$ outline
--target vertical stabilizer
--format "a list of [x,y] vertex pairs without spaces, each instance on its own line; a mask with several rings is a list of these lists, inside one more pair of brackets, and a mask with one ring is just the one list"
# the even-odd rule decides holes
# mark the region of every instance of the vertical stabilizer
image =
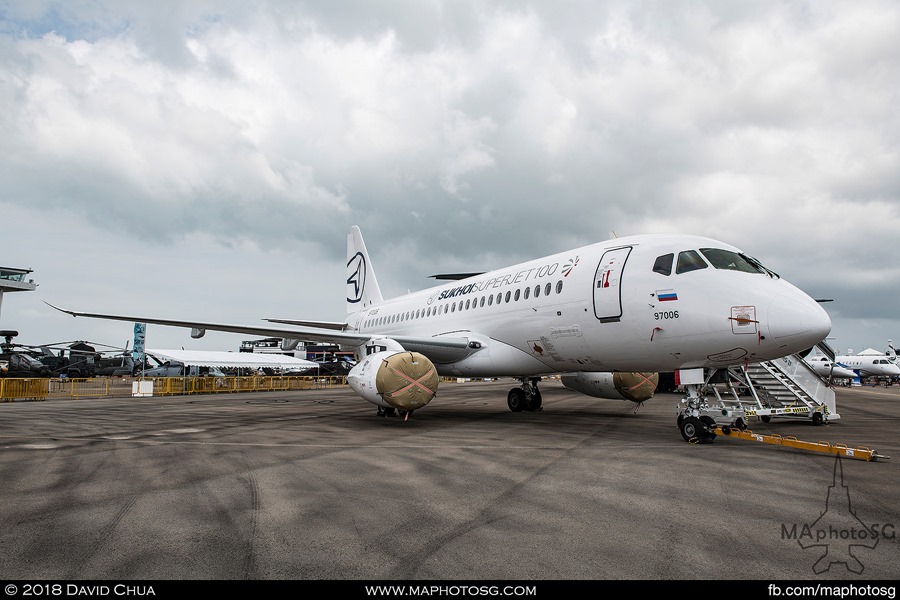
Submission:
[[134,336],[131,357],[135,365],[145,365],[145,358],[144,354],[145,350],[146,324],[144,323],[134,322]]
[[352,313],[381,303],[383,299],[359,226],[352,226],[347,238],[347,313]]

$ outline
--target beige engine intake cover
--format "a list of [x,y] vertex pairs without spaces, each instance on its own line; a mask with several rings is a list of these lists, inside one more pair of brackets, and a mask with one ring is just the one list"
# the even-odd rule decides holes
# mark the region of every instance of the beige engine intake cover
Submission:
[[648,399],[653,396],[658,384],[659,376],[657,372],[616,372],[613,374],[614,380],[614,385],[621,395],[627,399],[637,402],[641,402]]
[[439,377],[433,363],[423,355],[416,352],[401,352],[390,356],[383,360],[376,374],[376,389],[385,401],[392,406],[401,410],[412,411],[427,405],[435,395],[439,382]]

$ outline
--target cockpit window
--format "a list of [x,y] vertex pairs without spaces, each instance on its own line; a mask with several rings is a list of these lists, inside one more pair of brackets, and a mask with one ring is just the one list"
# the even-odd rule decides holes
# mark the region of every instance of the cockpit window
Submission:
[[715,268],[719,269],[732,270],[751,273],[766,273],[764,271],[748,260],[742,255],[732,251],[716,248],[701,248],[700,251]]
[[680,252],[677,261],[676,270],[676,274],[681,274],[695,270],[707,268],[707,264],[696,251],[692,250]]
[[654,272],[667,276],[671,275],[673,261],[674,257],[674,253],[670,253],[668,254],[657,257],[653,267]]

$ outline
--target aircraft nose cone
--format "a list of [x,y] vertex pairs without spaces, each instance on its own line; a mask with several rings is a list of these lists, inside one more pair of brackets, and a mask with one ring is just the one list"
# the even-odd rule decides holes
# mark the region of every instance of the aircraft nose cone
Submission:
[[811,347],[825,339],[830,332],[832,324],[828,314],[816,301],[803,294],[792,294],[786,293],[778,296],[771,303],[768,310],[768,322],[770,335],[776,343],[784,347],[792,353],[802,351]]

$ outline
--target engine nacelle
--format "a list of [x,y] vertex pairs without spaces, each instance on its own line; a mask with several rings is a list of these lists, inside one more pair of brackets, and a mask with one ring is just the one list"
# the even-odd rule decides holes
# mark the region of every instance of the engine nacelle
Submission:
[[659,380],[658,372],[580,372],[578,373],[562,375],[561,382],[567,388],[589,396],[610,399],[623,399],[639,403],[651,398],[656,390]]
[[382,407],[390,407],[403,411],[412,411],[427,405],[435,395],[440,380],[433,363],[425,356],[416,352],[388,350],[368,355],[358,362],[347,375],[348,385],[359,395],[366,400]]

